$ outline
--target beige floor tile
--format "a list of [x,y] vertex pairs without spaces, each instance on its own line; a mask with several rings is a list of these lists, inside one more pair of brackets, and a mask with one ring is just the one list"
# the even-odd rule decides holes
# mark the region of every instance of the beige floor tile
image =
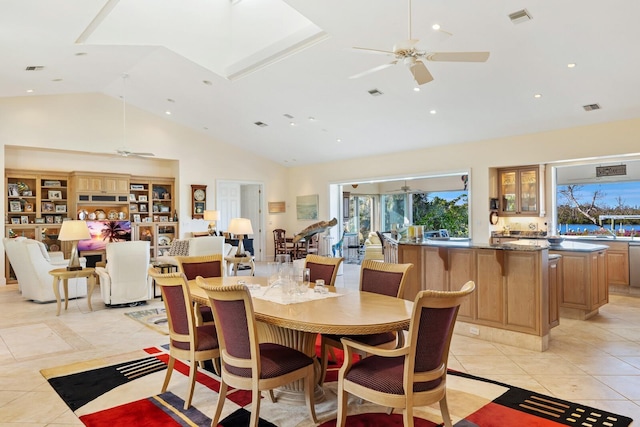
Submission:
[[470,373],[482,376],[489,376],[493,379],[492,375],[502,375],[506,374],[515,375],[525,375],[526,372],[506,356],[484,355],[481,358],[476,355],[462,355],[456,357],[465,370]]
[[599,357],[585,357],[584,358],[576,357],[571,362],[590,375],[640,375],[640,369],[631,364],[612,356],[604,357]]
[[595,376],[596,379],[614,389],[628,399],[633,400],[640,400],[640,375],[636,376],[616,375],[609,375],[605,376]]
[[[604,383],[593,377],[584,375],[532,375],[540,384],[551,392],[553,396],[570,401],[577,401],[582,399],[601,400],[623,400],[625,397]],[[617,389],[623,384],[620,384],[615,388]]]

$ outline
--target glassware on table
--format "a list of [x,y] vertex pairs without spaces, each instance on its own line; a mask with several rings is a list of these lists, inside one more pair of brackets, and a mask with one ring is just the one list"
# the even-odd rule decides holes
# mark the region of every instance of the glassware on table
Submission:
[[315,281],[314,292],[319,293],[326,293],[329,291],[328,290],[325,285],[325,281],[322,279],[318,279]]
[[276,262],[280,264],[286,263],[290,263],[291,262],[291,258],[290,254],[276,254],[275,259]]
[[310,281],[310,268],[299,268],[296,273],[296,293],[299,295],[303,295],[307,293],[309,287]]

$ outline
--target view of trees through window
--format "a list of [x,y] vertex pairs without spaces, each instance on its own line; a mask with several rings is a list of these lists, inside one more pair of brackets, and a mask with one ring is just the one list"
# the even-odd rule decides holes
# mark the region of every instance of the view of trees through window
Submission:
[[[557,233],[562,234],[591,234],[608,233],[605,228],[619,235],[631,235],[640,230],[640,219],[629,218],[635,216],[640,217],[640,182],[629,182],[594,183],[584,184],[558,185],[556,189],[557,205]],[[608,218],[600,220],[600,215],[620,217],[612,219]]]

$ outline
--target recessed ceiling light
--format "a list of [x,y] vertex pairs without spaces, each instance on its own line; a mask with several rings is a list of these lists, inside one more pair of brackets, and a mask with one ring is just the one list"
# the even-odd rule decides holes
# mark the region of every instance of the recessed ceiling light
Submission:
[[26,92],[28,93],[32,93],[35,91],[32,89],[27,89]]
[[437,111],[435,110],[430,110],[429,113],[433,115],[437,114]]
[[293,126],[292,127],[297,125],[295,124],[297,123],[293,122],[288,123],[291,125],[289,126]]
[[538,99],[542,97],[542,95],[540,94],[534,94],[534,98]]
[[166,116],[167,115],[171,115],[171,112],[169,111],[165,111]]
[[569,68],[575,68],[576,64],[574,63],[570,63],[566,66]]
[[419,87],[415,87],[412,89],[416,92],[419,92],[420,90],[420,88]]
[[437,31],[438,30],[440,29],[440,25],[438,24],[434,24],[432,27],[432,29]]
[[338,142],[342,142],[343,141],[339,138],[337,138],[336,141],[336,142],[340,143]]
[[310,116],[308,119],[310,121],[316,121],[315,117]]

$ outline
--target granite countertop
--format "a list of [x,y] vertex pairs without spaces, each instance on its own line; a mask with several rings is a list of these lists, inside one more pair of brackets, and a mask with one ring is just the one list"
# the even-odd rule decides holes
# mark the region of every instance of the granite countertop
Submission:
[[496,245],[488,244],[474,244],[470,239],[453,238],[449,239],[427,239],[422,242],[412,242],[401,240],[398,244],[405,245],[445,247],[455,248],[486,249],[503,250],[536,251],[547,249],[552,251],[593,252],[608,249],[608,246],[600,244],[595,244],[572,241],[565,241],[558,245],[551,245],[544,239],[526,239],[518,240]]

